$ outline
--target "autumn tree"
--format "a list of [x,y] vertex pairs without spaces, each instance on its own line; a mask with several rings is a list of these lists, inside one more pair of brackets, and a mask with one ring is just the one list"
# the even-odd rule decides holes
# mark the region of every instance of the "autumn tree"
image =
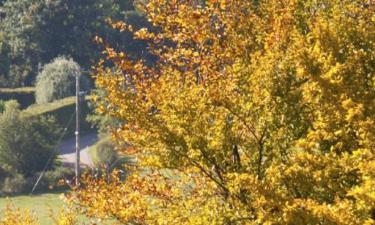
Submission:
[[[267,0],[253,1],[231,0],[189,1],[149,0],[143,9],[149,20],[157,28],[155,32],[145,29],[134,30],[135,37],[150,42],[150,51],[158,60],[151,68],[143,60],[134,61],[124,52],[119,52],[98,38],[107,48],[107,56],[97,67],[97,85],[107,93],[99,102],[98,111],[123,121],[119,127],[113,127],[113,137],[120,144],[126,143],[132,146],[120,150],[137,158],[138,165],[124,183],[114,174],[111,181],[87,177],[84,187],[71,197],[73,201],[79,201],[83,211],[90,216],[115,218],[122,223],[143,224],[373,224],[375,220],[375,70],[375,21],[374,6],[365,1],[333,0]],[[132,26],[119,22],[112,25],[118,29],[134,31]],[[112,63],[116,69],[105,67]]]

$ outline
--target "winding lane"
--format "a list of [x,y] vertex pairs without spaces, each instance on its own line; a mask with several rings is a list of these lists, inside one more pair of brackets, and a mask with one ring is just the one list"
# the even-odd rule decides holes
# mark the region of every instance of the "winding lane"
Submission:
[[[88,134],[82,135],[80,141],[81,148],[80,155],[80,161],[81,167],[87,167],[91,168],[95,166],[90,155],[88,151],[90,146],[94,145],[98,140],[98,136],[97,133],[90,133]],[[59,147],[60,153],[59,157],[61,161],[65,167],[70,167],[74,168],[75,162],[75,137],[71,137],[63,141],[62,142]]]

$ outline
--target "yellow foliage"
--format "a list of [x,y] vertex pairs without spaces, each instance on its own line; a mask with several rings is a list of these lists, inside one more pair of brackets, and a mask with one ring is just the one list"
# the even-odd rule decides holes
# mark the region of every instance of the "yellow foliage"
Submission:
[[7,204],[7,205],[0,220],[0,225],[35,225],[39,224],[35,216],[28,210],[27,209],[23,210],[16,208],[9,204]]
[[77,215],[77,211],[72,209],[73,208],[63,208],[57,213],[51,212],[50,214],[50,218],[54,221],[54,225],[77,225],[78,223]]
[[[332,0],[262,0],[258,1],[230,0],[200,1],[150,0],[143,10],[151,23],[157,28],[155,32],[145,29],[135,30],[135,37],[150,43],[150,52],[156,56],[157,62],[151,66],[143,61],[132,61],[127,55],[108,47],[105,60],[114,63],[116,70],[105,67],[103,61],[97,67],[96,83],[107,95],[99,101],[98,110],[123,121],[123,125],[114,128],[113,136],[121,146],[125,143],[132,147],[120,150],[137,158],[140,166],[133,168],[125,183],[115,173],[111,179],[104,180],[87,177],[83,189],[78,191],[71,199],[80,204],[87,215],[102,218],[115,218],[122,223],[149,224],[375,224],[374,174],[375,146],[375,35],[374,6],[366,1]],[[122,23],[121,29],[131,30]]]
[[[39,221],[35,214],[28,209],[22,209],[12,206],[10,203],[6,205],[5,210],[1,211],[2,217],[0,220],[0,225],[40,225]],[[77,214],[78,216],[78,211],[74,209],[70,203],[71,202],[67,202],[67,207],[62,207],[58,213],[51,211],[49,216],[53,221],[53,225],[78,225]],[[89,224],[95,224],[94,222]]]

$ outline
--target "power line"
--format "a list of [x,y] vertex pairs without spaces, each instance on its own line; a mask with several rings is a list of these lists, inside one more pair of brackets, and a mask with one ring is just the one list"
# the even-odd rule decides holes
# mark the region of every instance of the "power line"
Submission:
[[74,111],[67,123],[65,127],[64,128],[63,133],[62,133],[52,151],[50,156],[45,166],[42,171],[33,187],[33,188],[30,193],[30,195],[32,195],[40,181],[47,169],[54,156],[57,151],[59,145],[61,144],[62,140],[66,133],[70,124],[73,121],[74,115],[77,113]]

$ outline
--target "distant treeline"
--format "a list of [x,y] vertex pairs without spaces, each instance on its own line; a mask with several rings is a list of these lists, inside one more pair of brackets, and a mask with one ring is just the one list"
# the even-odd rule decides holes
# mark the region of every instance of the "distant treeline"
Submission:
[[134,40],[132,34],[128,33],[120,35],[119,31],[114,30],[105,22],[109,18],[116,20],[121,20],[133,25],[135,28],[150,27],[147,21],[142,15],[139,9],[144,2],[131,0],[60,0],[56,1],[42,0],[0,0],[0,87],[11,87],[34,86],[36,76],[43,66],[58,56],[63,55],[70,57],[87,71],[100,57],[102,48],[94,42],[95,36],[101,36],[108,44],[117,43],[112,47],[125,48],[131,57],[147,59],[152,58],[145,53],[146,43]]

